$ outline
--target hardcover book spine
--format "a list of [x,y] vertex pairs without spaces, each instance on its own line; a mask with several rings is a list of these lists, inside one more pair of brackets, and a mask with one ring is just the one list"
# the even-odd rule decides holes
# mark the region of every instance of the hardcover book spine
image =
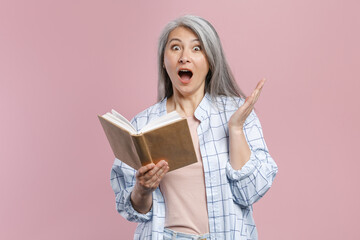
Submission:
[[136,149],[140,160],[142,165],[143,166],[148,164],[152,162],[152,160],[149,149],[148,148],[144,135],[133,135],[132,138]]

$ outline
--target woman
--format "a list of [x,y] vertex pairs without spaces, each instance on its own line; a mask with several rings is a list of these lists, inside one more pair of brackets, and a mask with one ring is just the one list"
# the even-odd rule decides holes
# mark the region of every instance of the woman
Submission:
[[252,205],[264,195],[270,187],[277,172],[277,166],[269,154],[263,138],[261,126],[253,108],[264,84],[264,80],[260,81],[253,93],[245,100],[235,82],[224,56],[219,37],[210,23],[199,17],[187,15],[170,22],[165,28],[160,38],[158,56],[159,71],[158,94],[159,102],[135,116],[131,123],[139,130],[149,122],[167,113],[175,110],[182,116],[187,118],[199,162],[168,173],[168,167],[166,160],[144,166],[136,171],[116,158],[112,169],[111,183],[116,195],[116,206],[120,214],[128,220],[139,223],[133,239],[257,239],[257,232],[252,215]]

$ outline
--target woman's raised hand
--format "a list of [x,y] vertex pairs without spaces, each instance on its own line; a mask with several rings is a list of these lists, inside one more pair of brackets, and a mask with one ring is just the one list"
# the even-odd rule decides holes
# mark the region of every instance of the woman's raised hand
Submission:
[[134,209],[141,213],[147,213],[151,209],[152,203],[152,192],[159,186],[160,182],[167,172],[168,172],[169,168],[168,163],[164,160],[160,160],[157,164],[151,163],[140,168],[138,170],[136,174],[136,183],[131,194],[131,201]]
[[241,106],[239,108],[232,116],[229,121],[228,125],[230,129],[242,131],[246,119],[254,108],[254,105],[257,101],[260,95],[260,94],[265,82],[265,79],[262,79],[257,85],[255,89],[250,96],[247,97],[244,104]]

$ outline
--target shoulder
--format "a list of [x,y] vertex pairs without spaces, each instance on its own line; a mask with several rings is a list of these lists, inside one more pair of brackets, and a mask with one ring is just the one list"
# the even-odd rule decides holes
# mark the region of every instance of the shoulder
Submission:
[[[221,96],[217,96],[212,102],[213,109],[212,112],[217,114],[224,115],[226,119],[229,119],[232,115],[233,113],[237,111],[239,107],[240,107],[245,103],[245,99],[240,97]],[[257,116],[254,110],[253,109],[245,121],[245,125],[247,125],[250,123],[254,123],[259,121]]]
[[150,121],[159,117],[166,114],[166,100],[163,100],[158,102],[144,110],[137,114],[131,121],[131,122],[137,130],[141,129],[144,126]]
[[235,97],[227,96],[217,96],[216,98],[212,99],[212,102],[214,107],[222,110],[227,112],[230,111],[235,111],[246,101],[243,98],[234,96]]

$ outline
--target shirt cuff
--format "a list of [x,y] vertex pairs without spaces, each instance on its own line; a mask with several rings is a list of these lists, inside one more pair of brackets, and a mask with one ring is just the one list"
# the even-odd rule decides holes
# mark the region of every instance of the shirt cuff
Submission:
[[257,159],[254,152],[252,150],[251,153],[250,158],[243,167],[239,170],[234,170],[230,163],[230,161],[227,162],[226,170],[228,179],[234,181],[239,181],[247,177],[253,173],[258,163]]
[[[127,215],[133,216],[134,219],[138,221],[146,221],[151,220],[152,216],[152,208],[145,214],[140,213],[133,208],[131,201],[131,194],[128,194],[128,195],[125,200],[124,207],[125,205],[125,211],[129,214]],[[131,190],[132,192],[132,189]]]

